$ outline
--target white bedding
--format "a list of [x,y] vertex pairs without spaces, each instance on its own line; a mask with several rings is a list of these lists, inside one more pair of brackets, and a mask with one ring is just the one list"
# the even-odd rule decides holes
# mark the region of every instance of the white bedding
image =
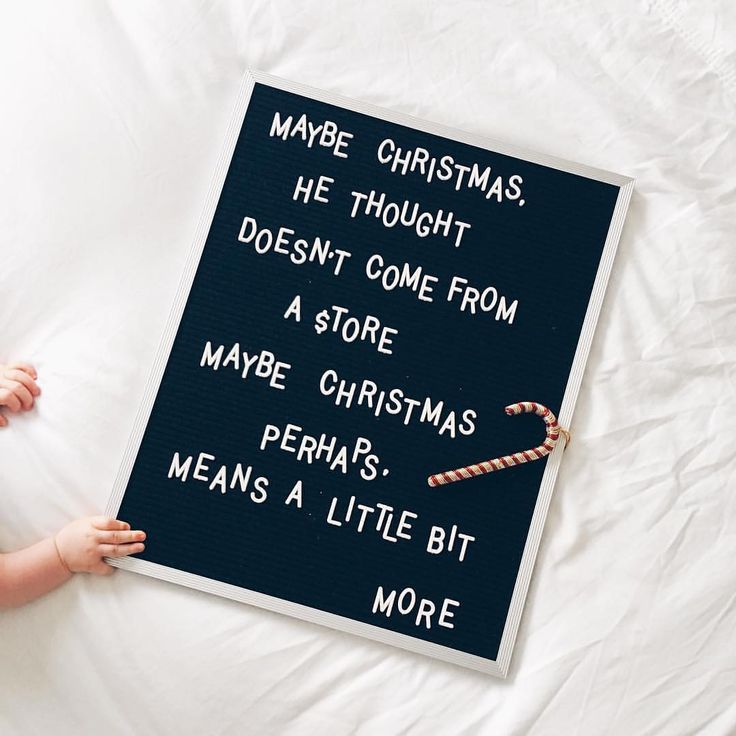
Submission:
[[32,543],[72,518],[104,508],[179,278],[243,71],[250,67],[438,122],[636,177],[636,187],[573,423],[573,441],[563,461],[508,681],[503,681],[299,621],[125,572],[103,579],[83,576],[23,609],[0,614],[0,734],[122,734],[733,734],[736,730],[736,252],[736,6],[729,2],[448,2],[96,2],[4,4],[0,21],[0,356],[33,360],[44,392],[35,409],[0,431],[0,549],[7,551]]

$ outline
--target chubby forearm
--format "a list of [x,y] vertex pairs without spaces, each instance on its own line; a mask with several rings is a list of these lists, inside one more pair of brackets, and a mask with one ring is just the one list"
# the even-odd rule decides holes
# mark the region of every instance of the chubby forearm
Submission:
[[14,553],[0,554],[0,609],[20,606],[52,590],[65,582],[75,573],[91,573],[99,575],[109,575],[115,569],[105,562],[105,557],[122,557],[143,552],[146,535],[142,530],[132,530],[127,522],[100,516],[78,519],[68,524],[53,537]]
[[67,581],[72,575],[60,558],[53,538],[48,538],[25,549],[10,553],[0,554],[0,610],[22,605],[50,591]]

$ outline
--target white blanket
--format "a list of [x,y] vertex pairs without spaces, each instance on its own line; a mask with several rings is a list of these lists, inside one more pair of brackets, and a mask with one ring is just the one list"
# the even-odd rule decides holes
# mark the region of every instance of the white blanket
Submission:
[[35,409],[0,431],[0,549],[7,551],[32,543],[72,519],[104,508],[179,278],[243,71],[250,67],[431,120],[636,177],[637,184],[583,385],[508,680],[503,681],[264,611],[125,572],[103,579],[83,576],[23,609],[0,614],[0,734],[122,734],[733,734],[736,730],[736,249],[736,12],[730,0],[510,3],[401,1],[363,2],[58,2],[5,4],[0,24],[0,356],[34,361],[43,391]]

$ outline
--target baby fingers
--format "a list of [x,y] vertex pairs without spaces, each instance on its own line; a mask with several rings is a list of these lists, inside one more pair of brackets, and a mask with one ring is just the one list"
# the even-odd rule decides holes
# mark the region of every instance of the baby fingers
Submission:
[[12,412],[17,412],[21,410],[22,406],[21,400],[12,389],[7,386],[8,382],[0,379],[0,405],[5,406]]
[[145,533],[140,530],[116,530],[112,531],[101,531],[97,533],[97,540],[102,544],[110,544],[114,545],[127,544],[144,541],[146,537]]
[[32,376],[23,370],[14,367],[10,367],[4,371],[3,377],[6,379],[15,381],[24,385],[34,397],[40,395],[41,390]]
[[18,408],[13,408],[16,402],[7,404],[12,411],[17,411],[21,408],[25,410],[32,408],[34,399],[31,393],[21,382],[5,378],[0,378],[0,388],[4,389],[11,393],[17,400],[17,404]]
[[95,516],[90,518],[92,525],[99,530],[130,530],[130,524],[116,519],[103,516]]
[[100,553],[105,557],[122,557],[143,552],[145,548],[145,545],[141,543],[131,543],[127,544],[100,544]]
[[14,362],[7,365],[7,369],[16,369],[20,370],[24,372],[35,380],[38,377],[35,368],[31,365],[27,363],[23,362]]

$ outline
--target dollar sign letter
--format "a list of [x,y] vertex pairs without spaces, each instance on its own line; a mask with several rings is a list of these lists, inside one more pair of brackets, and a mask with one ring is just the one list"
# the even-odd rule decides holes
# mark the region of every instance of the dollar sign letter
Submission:
[[317,333],[321,334],[328,329],[329,317],[329,312],[325,309],[316,315],[314,328]]

